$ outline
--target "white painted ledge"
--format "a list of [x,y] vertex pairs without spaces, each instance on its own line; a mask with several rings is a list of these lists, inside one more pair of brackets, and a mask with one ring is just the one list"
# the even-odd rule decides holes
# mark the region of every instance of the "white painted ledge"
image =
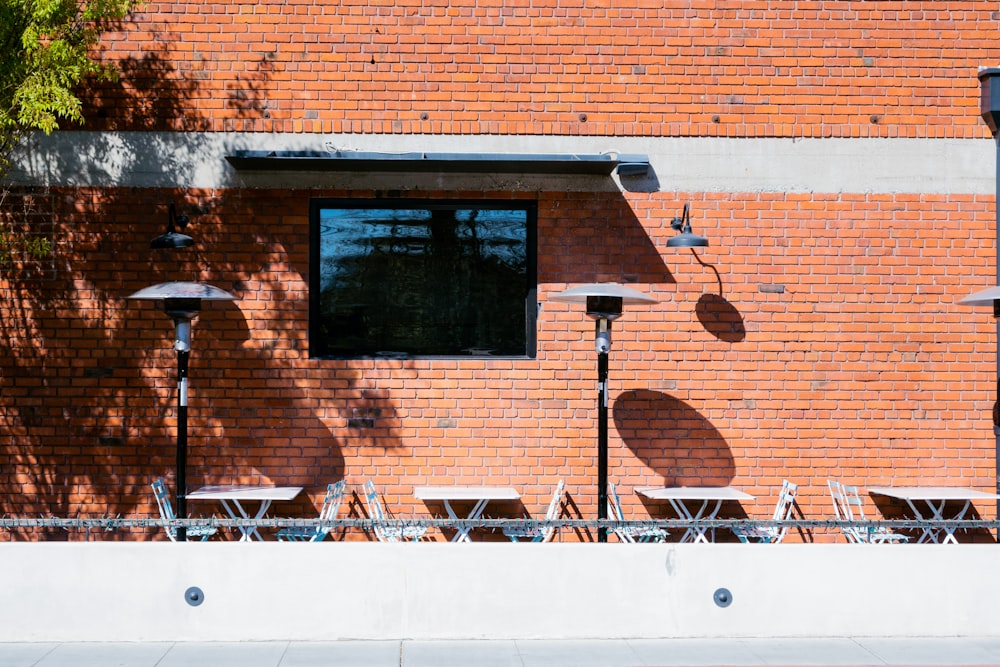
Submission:
[[[913,637],[1000,636],[996,607],[1000,578],[995,575],[998,545],[696,544],[324,543],[10,543],[0,544],[0,560],[9,574],[0,585],[0,641],[233,641],[369,639],[557,639],[588,638]],[[204,593],[201,605],[189,606],[184,593],[194,585]],[[715,593],[725,587],[731,594],[731,605],[718,606]]]
[[[891,193],[988,195],[995,193],[995,144],[992,140],[924,139],[769,139],[419,135],[350,135],[164,132],[63,132],[32,135],[18,154],[12,176],[14,183],[57,186],[201,188],[254,187],[417,189],[513,191],[593,191],[616,190],[687,192]],[[611,179],[598,177],[507,174],[238,172],[224,158],[235,150],[327,150],[331,149],[379,152],[600,153],[611,151],[648,155],[654,173],[648,178]]]

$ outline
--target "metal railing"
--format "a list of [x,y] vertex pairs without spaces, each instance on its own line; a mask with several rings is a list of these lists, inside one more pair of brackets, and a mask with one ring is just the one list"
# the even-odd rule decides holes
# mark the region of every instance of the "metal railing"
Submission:
[[329,528],[333,532],[354,530],[369,533],[377,527],[398,528],[415,526],[442,531],[473,529],[500,532],[505,528],[540,529],[550,527],[589,535],[604,527],[610,532],[622,528],[661,528],[678,537],[691,528],[720,531],[745,530],[760,528],[784,527],[805,537],[816,533],[840,535],[846,528],[872,532],[881,529],[918,533],[929,531],[948,531],[967,534],[972,531],[991,531],[994,535],[1000,528],[1000,519],[916,520],[912,519],[851,521],[827,519],[802,519],[781,521],[748,519],[707,519],[695,520],[669,519],[622,521],[583,519],[519,519],[497,518],[459,519],[429,518],[395,518],[378,521],[367,518],[347,518],[330,520],[281,518],[237,519],[214,517],[179,520],[139,517],[83,517],[67,518],[50,516],[30,517],[0,517],[0,542],[7,535],[9,539],[24,539],[34,531],[65,531],[70,534],[82,535],[84,540],[105,539],[104,535],[185,527],[212,527],[235,532],[250,528],[279,530],[283,528]]

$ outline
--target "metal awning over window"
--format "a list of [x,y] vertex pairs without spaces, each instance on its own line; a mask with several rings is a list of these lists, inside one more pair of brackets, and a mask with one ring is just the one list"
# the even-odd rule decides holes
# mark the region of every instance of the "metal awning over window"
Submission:
[[609,153],[585,154],[466,153],[438,153],[416,152],[397,153],[350,151],[286,151],[240,150],[226,156],[226,160],[237,170],[278,171],[434,172],[567,174],[580,175],[609,175],[616,170],[619,176],[647,176],[650,160],[647,155]]

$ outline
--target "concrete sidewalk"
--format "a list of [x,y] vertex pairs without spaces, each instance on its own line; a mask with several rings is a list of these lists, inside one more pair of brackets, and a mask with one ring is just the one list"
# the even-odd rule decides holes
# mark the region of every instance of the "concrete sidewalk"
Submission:
[[154,642],[142,643],[0,643],[0,667],[322,667],[335,666],[358,667],[664,667],[687,666],[862,666],[885,665],[905,666],[1000,665],[1000,637],[983,638],[702,639],[560,640],[378,641],[191,643]]

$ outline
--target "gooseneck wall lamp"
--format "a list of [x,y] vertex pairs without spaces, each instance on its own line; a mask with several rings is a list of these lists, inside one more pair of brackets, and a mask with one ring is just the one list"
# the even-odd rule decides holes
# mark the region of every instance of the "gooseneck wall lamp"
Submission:
[[683,248],[706,247],[709,245],[708,239],[702,236],[693,233],[690,221],[689,205],[685,203],[681,216],[673,218],[670,225],[678,234],[667,241],[667,247],[672,248]]
[[[656,299],[637,290],[615,283],[593,283],[568,289],[551,297],[554,301],[585,304],[587,315],[595,320],[595,340],[598,357],[597,378],[598,439],[597,458],[598,475],[597,484],[597,516],[599,521],[607,519],[608,455],[608,357],[611,346],[611,323],[622,315],[624,305],[656,303]],[[607,542],[607,528],[600,525],[597,530],[598,542]]]
[[[962,305],[991,307],[996,321],[997,350],[996,359],[997,393],[992,412],[992,417],[995,440],[995,480],[1000,490],[1000,67],[979,70],[978,77],[980,84],[980,108],[981,116],[989,128],[996,144],[995,184],[995,225],[997,257],[996,262],[996,286],[974,293],[960,300]],[[1000,498],[997,502],[997,511],[1000,516]]]
[[[187,519],[186,499],[187,491],[186,469],[187,461],[188,364],[191,347],[191,322],[200,313],[202,301],[234,301],[236,297],[221,289],[207,284],[187,282],[170,282],[147,287],[132,294],[128,299],[160,301],[165,313],[173,319],[175,326],[175,349],[177,353],[177,435],[176,458],[176,515],[178,519]],[[182,526],[177,529],[177,540],[186,541],[186,528]]]

